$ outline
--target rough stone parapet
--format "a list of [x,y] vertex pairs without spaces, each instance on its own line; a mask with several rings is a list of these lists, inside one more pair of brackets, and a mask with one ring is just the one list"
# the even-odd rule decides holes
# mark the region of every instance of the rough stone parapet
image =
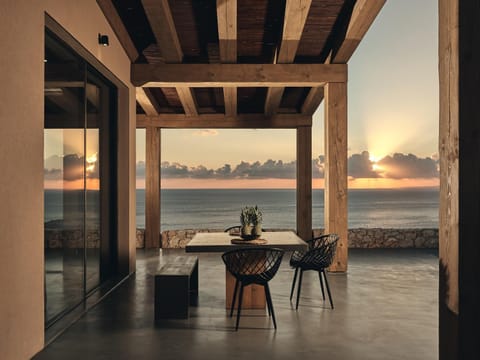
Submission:
[[[348,242],[349,248],[438,248],[438,229],[434,228],[416,228],[402,229],[380,228],[357,228],[348,230],[349,237]],[[79,230],[51,229],[46,229],[45,234],[45,246],[48,248],[79,248],[83,247],[83,232]],[[161,244],[162,248],[184,248],[197,232],[220,232],[224,229],[185,229],[183,230],[166,230],[161,233]],[[92,249],[100,246],[100,234],[98,230],[88,231],[87,238],[87,246]],[[145,230],[140,228],[136,230],[136,248],[144,248],[144,234]],[[313,229],[313,236],[318,236],[324,233],[324,229]],[[283,231],[292,229],[264,229],[268,231]]]
[[[349,248],[438,248],[438,229],[434,228],[419,228],[401,229],[379,228],[357,228],[355,229],[349,229],[349,238],[348,240]],[[219,232],[223,229],[186,229],[184,230],[170,230],[162,232],[162,248],[184,248],[197,232]],[[144,229],[137,229],[137,248],[144,248],[144,243],[143,239],[144,233]],[[313,229],[313,236],[323,235],[324,229]],[[265,229],[269,231],[283,231],[292,229]]]

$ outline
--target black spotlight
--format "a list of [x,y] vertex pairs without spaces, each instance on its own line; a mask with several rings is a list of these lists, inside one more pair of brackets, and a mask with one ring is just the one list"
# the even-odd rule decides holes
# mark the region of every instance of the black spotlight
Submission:
[[109,46],[109,40],[108,35],[103,35],[99,33],[98,36],[98,40],[99,44],[105,46]]

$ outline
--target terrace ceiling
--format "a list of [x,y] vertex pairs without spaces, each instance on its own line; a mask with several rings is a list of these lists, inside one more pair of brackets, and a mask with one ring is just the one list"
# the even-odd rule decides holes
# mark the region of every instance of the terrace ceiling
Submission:
[[323,84],[328,81],[346,82],[346,64],[386,0],[144,0],[96,0],[99,4],[132,62],[132,83],[137,86],[137,127],[151,126],[178,127],[178,120],[199,127],[213,127],[211,121],[201,122],[202,119],[214,119],[217,127],[292,127],[306,125],[323,98]]

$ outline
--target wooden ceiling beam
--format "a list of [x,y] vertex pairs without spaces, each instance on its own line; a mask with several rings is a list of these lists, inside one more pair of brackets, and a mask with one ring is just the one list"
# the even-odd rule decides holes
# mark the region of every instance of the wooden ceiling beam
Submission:
[[263,114],[238,114],[232,117],[226,116],[223,114],[205,114],[194,116],[188,116],[181,114],[162,114],[155,116],[137,115],[137,128],[153,127],[166,128],[236,128],[241,129],[264,128],[295,128],[312,125],[312,117],[300,114],[279,114],[271,116],[266,116]]
[[387,0],[357,0],[353,9],[349,24],[344,38],[339,47],[332,52],[331,63],[347,63],[377,16]]
[[[346,32],[343,41],[340,41],[336,49],[333,50],[326,62],[334,64],[346,64],[349,60],[384,5],[387,0],[357,0],[354,6]],[[309,93],[302,108],[302,113],[307,114],[313,114],[323,100],[323,89],[316,88],[312,88]]]
[[134,85],[145,87],[283,87],[311,87],[322,86],[328,82],[347,82],[347,65],[343,64],[167,64],[161,65],[139,64],[132,64],[131,75],[131,80]]
[[160,110],[160,106],[157,101],[153,94],[152,94],[150,89],[146,88],[136,87],[136,99],[139,104],[148,116],[157,116]]
[[[310,8],[312,0],[287,0],[285,10],[284,23],[283,28],[282,39],[276,59],[276,63],[281,64],[293,63],[297,52],[298,47],[303,31]],[[265,104],[265,114],[270,115],[276,113],[279,109],[284,91],[284,87],[280,87],[276,88],[268,88]]]
[[301,109],[301,113],[307,115],[313,115],[316,110],[322,101],[324,97],[324,88],[322,87],[315,87],[317,88],[312,88],[309,92],[303,104]]
[[[181,63],[183,60],[183,54],[173,18],[168,1],[169,0],[141,0],[153,33],[157,42],[157,46],[161,53],[162,57],[166,63]],[[184,85],[178,85],[176,89],[181,103],[187,116],[195,116],[197,113],[197,106],[193,91]]]
[[169,5],[167,0],[142,0],[142,4],[151,27],[151,28],[163,57],[167,63],[181,63],[183,59],[183,54]]
[[139,55],[139,54],[121,19],[112,2],[112,0],[97,0],[97,3],[101,9],[103,13],[113,30],[117,38],[124,49],[127,55],[132,63],[136,61]]
[[[237,0],[217,0],[217,19],[219,40],[220,60],[223,63],[237,63]],[[233,87],[229,88],[223,88],[224,100],[225,114],[229,116],[234,116],[237,112],[237,88]]]
[[176,86],[176,88],[180,101],[181,102],[184,109],[185,115],[190,116],[197,116],[198,114],[197,107],[198,107],[193,93],[191,88],[188,87]]

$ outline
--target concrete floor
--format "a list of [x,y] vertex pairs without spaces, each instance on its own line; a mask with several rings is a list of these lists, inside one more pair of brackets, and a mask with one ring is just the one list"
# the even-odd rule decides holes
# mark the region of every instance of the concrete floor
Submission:
[[288,265],[289,254],[285,254],[284,260],[278,274],[270,283],[278,327],[275,331],[269,317],[257,311],[245,312],[241,318],[239,332],[234,331],[234,318],[227,317],[224,308],[225,271],[219,254],[198,254],[200,263],[199,307],[190,309],[189,320],[167,320],[155,327],[153,320],[153,272],[168,255],[183,253],[183,250],[164,250],[162,256],[152,252],[138,251],[137,274],[131,277],[102,302],[90,311],[33,359],[209,359],[331,359],[380,360],[395,359],[438,359],[438,256],[433,250],[385,250],[363,249],[351,250],[348,274],[328,274],[335,307],[334,311],[322,300],[317,273],[306,272],[303,281],[301,302],[297,312],[290,303],[289,295],[293,272]]

